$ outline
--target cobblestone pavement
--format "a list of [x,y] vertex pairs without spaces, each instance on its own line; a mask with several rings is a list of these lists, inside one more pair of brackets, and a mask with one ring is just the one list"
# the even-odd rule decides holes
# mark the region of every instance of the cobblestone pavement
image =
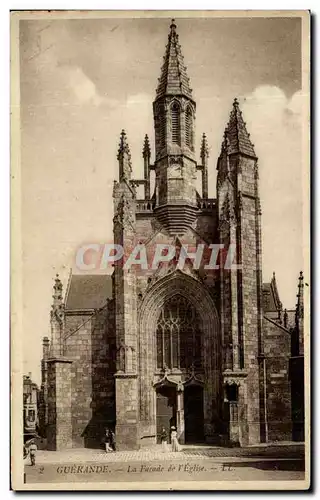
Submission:
[[291,445],[259,446],[244,448],[199,447],[185,447],[179,452],[163,451],[161,447],[156,447],[149,450],[127,451],[122,451],[106,453],[102,450],[80,449],[75,449],[60,451],[55,451],[39,450],[37,454],[37,463],[41,464],[52,463],[66,463],[71,462],[75,463],[90,462],[127,462],[140,461],[147,462],[157,460],[165,461],[178,460],[197,460],[216,459],[218,462],[222,457],[240,461],[261,458],[265,460],[295,458],[303,458],[304,454],[304,446],[300,444],[293,444]]

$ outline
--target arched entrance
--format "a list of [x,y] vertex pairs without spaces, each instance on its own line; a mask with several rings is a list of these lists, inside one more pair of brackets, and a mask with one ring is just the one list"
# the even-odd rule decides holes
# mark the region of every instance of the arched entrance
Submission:
[[[151,435],[156,443],[160,423],[175,417],[177,429],[183,443],[185,439],[190,442],[210,441],[215,431],[215,422],[219,420],[221,381],[219,324],[217,312],[211,296],[203,283],[179,271],[176,271],[157,281],[150,287],[141,304],[139,318],[140,334],[139,338],[140,406],[140,423],[141,445],[151,445]],[[172,389],[159,389],[159,383],[164,386],[164,379],[171,381]],[[174,403],[168,403],[172,398],[176,394]]]

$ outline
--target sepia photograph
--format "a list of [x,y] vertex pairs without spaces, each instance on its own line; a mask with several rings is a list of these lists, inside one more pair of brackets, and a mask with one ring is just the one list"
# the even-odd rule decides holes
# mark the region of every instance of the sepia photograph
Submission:
[[310,115],[310,12],[304,11],[29,11],[11,12],[11,366],[12,373],[11,446],[12,488],[18,490],[307,490],[310,486]]

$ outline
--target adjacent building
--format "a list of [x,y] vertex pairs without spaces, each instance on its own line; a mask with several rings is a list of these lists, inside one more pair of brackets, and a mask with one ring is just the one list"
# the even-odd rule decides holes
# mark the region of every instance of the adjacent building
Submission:
[[24,434],[25,438],[27,438],[37,434],[38,427],[39,421],[38,409],[39,395],[39,390],[37,385],[32,381],[31,376],[31,372],[29,374],[23,377],[23,416]]

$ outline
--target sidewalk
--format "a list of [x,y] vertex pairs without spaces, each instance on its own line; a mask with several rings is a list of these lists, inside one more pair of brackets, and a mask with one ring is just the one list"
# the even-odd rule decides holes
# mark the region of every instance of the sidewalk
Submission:
[[37,464],[62,463],[112,462],[147,462],[157,460],[163,461],[180,460],[212,460],[221,462],[222,457],[234,462],[255,460],[259,459],[266,460],[297,458],[304,458],[304,443],[281,443],[275,444],[252,446],[244,448],[228,448],[204,446],[183,446],[181,452],[163,452],[161,446],[146,450],[130,451],[121,451],[110,453],[106,453],[102,450],[84,449],[71,449],[60,451],[55,451],[39,450],[37,453]]

